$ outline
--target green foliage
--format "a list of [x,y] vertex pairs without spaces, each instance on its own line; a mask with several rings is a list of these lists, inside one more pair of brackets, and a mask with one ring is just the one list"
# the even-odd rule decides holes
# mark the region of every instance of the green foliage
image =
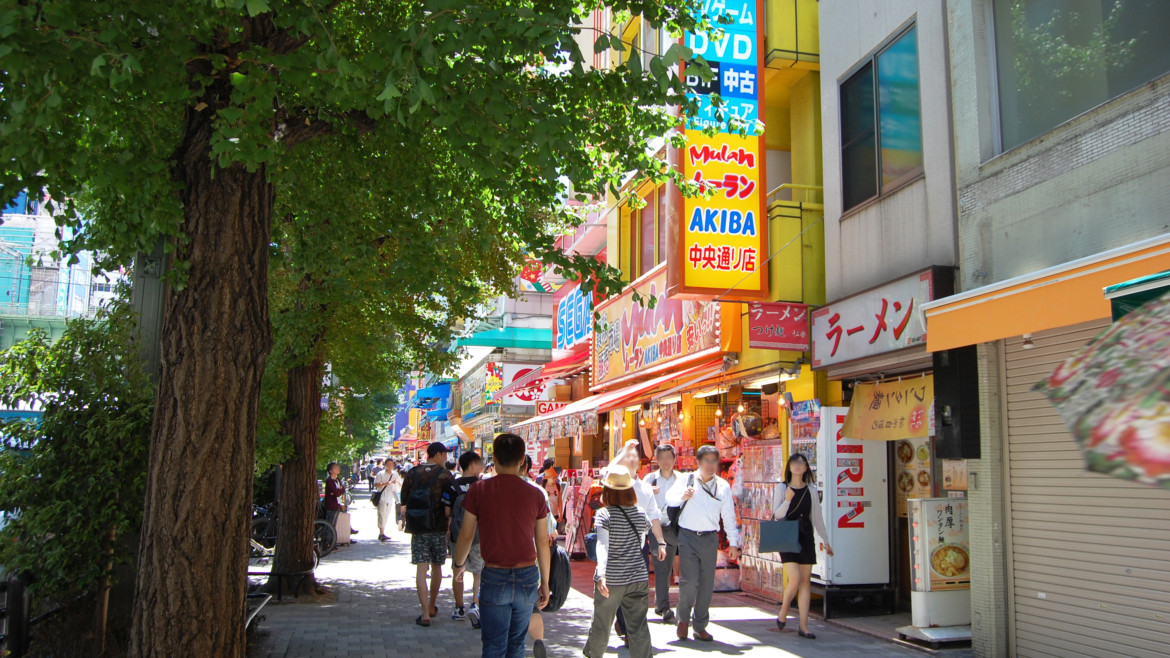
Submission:
[[[10,521],[0,532],[0,564],[29,572],[40,595],[52,595],[91,590],[109,576],[111,564],[131,558],[124,537],[138,528],[142,517],[147,452],[154,391],[138,360],[134,316],[125,302],[119,302],[92,320],[70,320],[62,337],[54,343],[39,329],[0,355],[0,405],[43,408],[40,424],[11,420],[0,426],[0,434],[10,437],[10,444],[0,451],[0,506]],[[14,449],[13,442],[24,444],[28,449]]]
[[[336,145],[317,146],[320,135],[339,135],[347,149],[378,147],[394,167],[411,170],[410,146],[432,136],[460,171],[474,171],[490,199],[512,206],[518,195],[544,212],[543,222],[512,216],[492,230],[526,248],[541,261],[584,273],[594,268],[591,259],[559,255],[548,236],[573,222],[558,203],[568,181],[575,192],[596,193],[616,188],[629,172],[660,179],[673,175],[647,152],[646,143],[673,130],[679,123],[664,107],[692,107],[673,65],[690,54],[680,45],[636,68],[590,69],[576,41],[594,8],[609,6],[676,33],[696,27],[698,0],[648,0],[463,3],[446,0],[410,2],[311,0],[231,0],[121,3],[90,0],[47,0],[36,3],[7,3],[0,11],[0,157],[0,189],[44,189],[71,211],[61,218],[78,230],[69,247],[89,247],[120,264],[165,236],[172,251],[180,240],[179,182],[171,177],[175,155],[188,145],[185,118],[214,112],[215,130],[208,147],[218,167],[239,164],[256,171],[282,165],[292,151],[335,151]],[[345,156],[329,163],[349,181],[329,197],[343,209],[371,197],[360,181],[386,170],[363,170]],[[616,273],[603,268],[598,286],[617,289]],[[320,171],[302,170],[289,189],[311,182]],[[74,212],[83,205],[88,210],[85,223]],[[404,137],[405,149],[395,149],[394,136]],[[611,36],[590,35],[610,44]]]

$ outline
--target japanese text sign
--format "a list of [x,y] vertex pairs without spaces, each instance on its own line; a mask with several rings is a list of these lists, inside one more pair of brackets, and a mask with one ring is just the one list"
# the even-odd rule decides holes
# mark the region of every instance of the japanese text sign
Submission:
[[[592,349],[593,380],[596,386],[603,385],[674,362],[686,361],[703,353],[716,351],[720,346],[721,325],[720,304],[716,302],[671,299],[666,296],[666,270],[660,266],[656,271],[648,275],[620,295],[598,305],[599,327],[595,334]],[[653,309],[633,299],[635,291],[643,297],[656,299]]]
[[928,270],[820,308],[812,313],[812,366],[818,368],[924,344],[927,333],[922,305],[934,299],[935,285],[933,270]]
[[912,438],[924,438],[930,435],[932,409],[934,398],[933,375],[923,375],[895,381],[861,383],[856,386],[843,431],[845,436],[856,439],[889,441]]
[[[717,41],[707,34],[686,32],[685,41],[695,55],[707,61],[715,77],[706,82],[693,72],[687,74],[690,97],[697,100],[701,110],[683,126],[688,143],[681,156],[682,173],[712,196],[684,198],[682,215],[678,218],[682,238],[678,252],[672,254],[671,286],[680,285],[679,292],[695,294],[719,294],[733,299],[737,297],[758,298],[767,294],[767,220],[765,180],[765,153],[759,110],[763,93],[762,5],[758,0],[704,0],[704,14],[719,26],[722,35]],[[715,95],[722,99],[725,117],[721,122],[712,101]],[[707,127],[716,131],[712,137],[702,134]],[[727,23],[718,23],[721,16],[731,20]]]
[[585,293],[581,291],[579,284],[573,284],[573,289],[562,297],[557,303],[554,326],[554,342],[556,349],[565,350],[570,349],[582,343],[593,335],[593,304],[592,293]]
[[749,348],[804,351],[810,347],[809,327],[809,308],[801,304],[751,302],[748,306],[749,334]]

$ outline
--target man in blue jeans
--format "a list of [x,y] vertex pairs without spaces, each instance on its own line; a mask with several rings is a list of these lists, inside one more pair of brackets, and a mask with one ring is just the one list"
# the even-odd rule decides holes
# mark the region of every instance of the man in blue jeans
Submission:
[[520,477],[524,466],[525,448],[523,439],[513,434],[501,434],[495,439],[493,451],[497,475],[472,485],[463,501],[464,517],[454,560],[455,578],[461,578],[478,527],[483,565],[479,594],[482,652],[483,658],[523,658],[530,617],[534,608],[543,608],[548,604],[550,552],[547,523],[549,511],[543,491]]

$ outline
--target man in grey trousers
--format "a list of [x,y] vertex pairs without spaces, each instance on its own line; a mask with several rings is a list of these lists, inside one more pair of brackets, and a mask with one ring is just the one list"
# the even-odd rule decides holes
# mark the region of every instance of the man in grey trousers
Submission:
[[713,637],[705,630],[709,622],[709,608],[713,593],[715,572],[719,541],[719,522],[721,518],[729,541],[731,559],[737,560],[739,556],[739,531],[736,521],[734,503],[729,484],[716,474],[719,467],[719,452],[714,446],[701,446],[696,453],[698,471],[695,477],[680,477],[667,495],[667,506],[682,507],[679,522],[680,590],[677,614],[678,623],[676,633],[679,640],[687,640],[689,623],[694,622],[694,639],[702,641],[712,641]]
[[[661,518],[666,556],[664,560],[658,560],[658,543],[653,534],[649,535],[650,553],[654,566],[654,582],[655,586],[654,611],[661,616],[663,622],[670,623],[675,617],[670,605],[669,591],[674,563],[678,548],[678,539],[677,528],[668,527],[669,521],[664,511]],[[656,446],[654,455],[659,469],[647,475],[642,481],[650,486],[660,509],[665,511],[667,494],[681,476],[674,468],[676,459],[674,446],[667,443]]]

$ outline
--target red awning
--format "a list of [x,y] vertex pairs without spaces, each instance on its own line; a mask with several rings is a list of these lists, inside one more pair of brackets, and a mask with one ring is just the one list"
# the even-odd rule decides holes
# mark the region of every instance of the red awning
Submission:
[[581,372],[589,367],[589,350],[584,350],[568,357],[547,363],[530,371],[502,388],[496,395],[496,399],[502,399],[523,390],[536,387],[551,379],[569,376]]

